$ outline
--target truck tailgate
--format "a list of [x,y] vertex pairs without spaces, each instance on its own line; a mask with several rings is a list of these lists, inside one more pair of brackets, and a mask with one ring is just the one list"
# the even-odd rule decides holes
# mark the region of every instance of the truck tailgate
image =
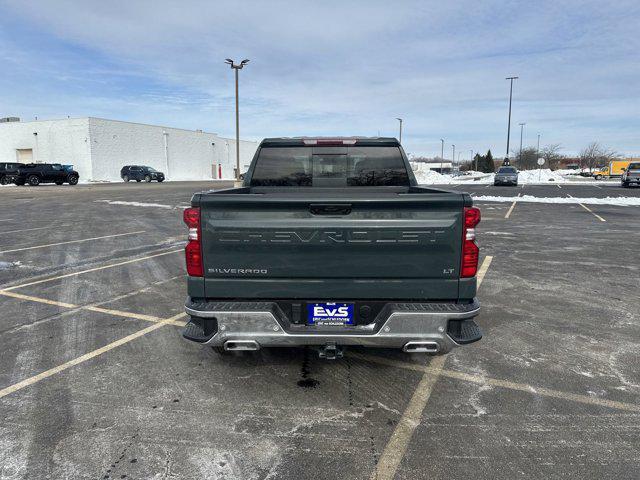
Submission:
[[283,298],[320,299],[422,299],[445,300],[458,298],[458,291],[464,195],[447,192],[437,193],[347,193],[340,195],[306,192],[297,194],[204,194],[200,197],[205,296],[211,298],[249,298],[262,299]]

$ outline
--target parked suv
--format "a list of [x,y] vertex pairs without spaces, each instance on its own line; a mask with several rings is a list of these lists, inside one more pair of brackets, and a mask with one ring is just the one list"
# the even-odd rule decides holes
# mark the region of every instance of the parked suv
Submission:
[[0,185],[6,185],[14,182],[17,175],[19,166],[22,164],[18,163],[0,163]]
[[518,172],[515,167],[509,166],[503,166],[498,169],[494,176],[494,186],[503,185],[510,185],[517,186],[518,182]]
[[125,166],[121,168],[120,177],[126,182],[133,180],[139,182],[143,180],[148,183],[154,180],[162,183],[165,179],[164,173],[158,171],[151,167],[145,166]]
[[621,183],[621,187],[628,187],[634,184],[637,186],[640,186],[640,162],[631,162],[625,171],[622,176]]
[[66,182],[70,185],[76,185],[79,179],[79,175],[77,171],[73,170],[72,165],[52,164],[43,163],[39,164],[30,163],[32,164],[20,164],[16,175],[15,182],[18,186],[27,183],[32,186],[36,186],[42,183],[55,183],[59,186]]

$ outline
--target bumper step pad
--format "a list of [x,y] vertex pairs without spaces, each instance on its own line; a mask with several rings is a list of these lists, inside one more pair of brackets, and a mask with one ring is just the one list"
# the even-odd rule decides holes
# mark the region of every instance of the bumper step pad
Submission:
[[191,319],[183,329],[182,334],[185,339],[200,343],[204,343],[213,337],[217,332],[217,320],[214,318],[208,319],[193,317]]
[[450,320],[448,327],[448,335],[457,343],[461,345],[472,343],[482,339],[482,332],[480,328],[473,319],[467,319],[465,320]]

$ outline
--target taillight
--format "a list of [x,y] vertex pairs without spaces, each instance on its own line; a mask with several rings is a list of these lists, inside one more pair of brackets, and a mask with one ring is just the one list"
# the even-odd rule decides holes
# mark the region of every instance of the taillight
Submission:
[[481,220],[481,214],[479,209],[475,207],[465,207],[464,212],[463,235],[462,239],[461,272],[460,277],[467,278],[475,276],[477,271],[479,256],[479,249],[475,241],[475,228]]
[[184,223],[189,227],[188,242],[185,248],[186,268],[189,276],[203,277],[203,266],[200,240],[201,236],[200,211],[199,207],[193,207],[184,210],[183,217]]

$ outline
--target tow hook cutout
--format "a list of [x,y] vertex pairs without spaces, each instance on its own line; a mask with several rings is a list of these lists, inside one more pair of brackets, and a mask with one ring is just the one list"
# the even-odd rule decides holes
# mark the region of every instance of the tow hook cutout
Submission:
[[330,360],[334,360],[338,358],[342,358],[344,353],[343,348],[334,344],[327,344],[320,347],[319,352],[319,357],[325,359]]

